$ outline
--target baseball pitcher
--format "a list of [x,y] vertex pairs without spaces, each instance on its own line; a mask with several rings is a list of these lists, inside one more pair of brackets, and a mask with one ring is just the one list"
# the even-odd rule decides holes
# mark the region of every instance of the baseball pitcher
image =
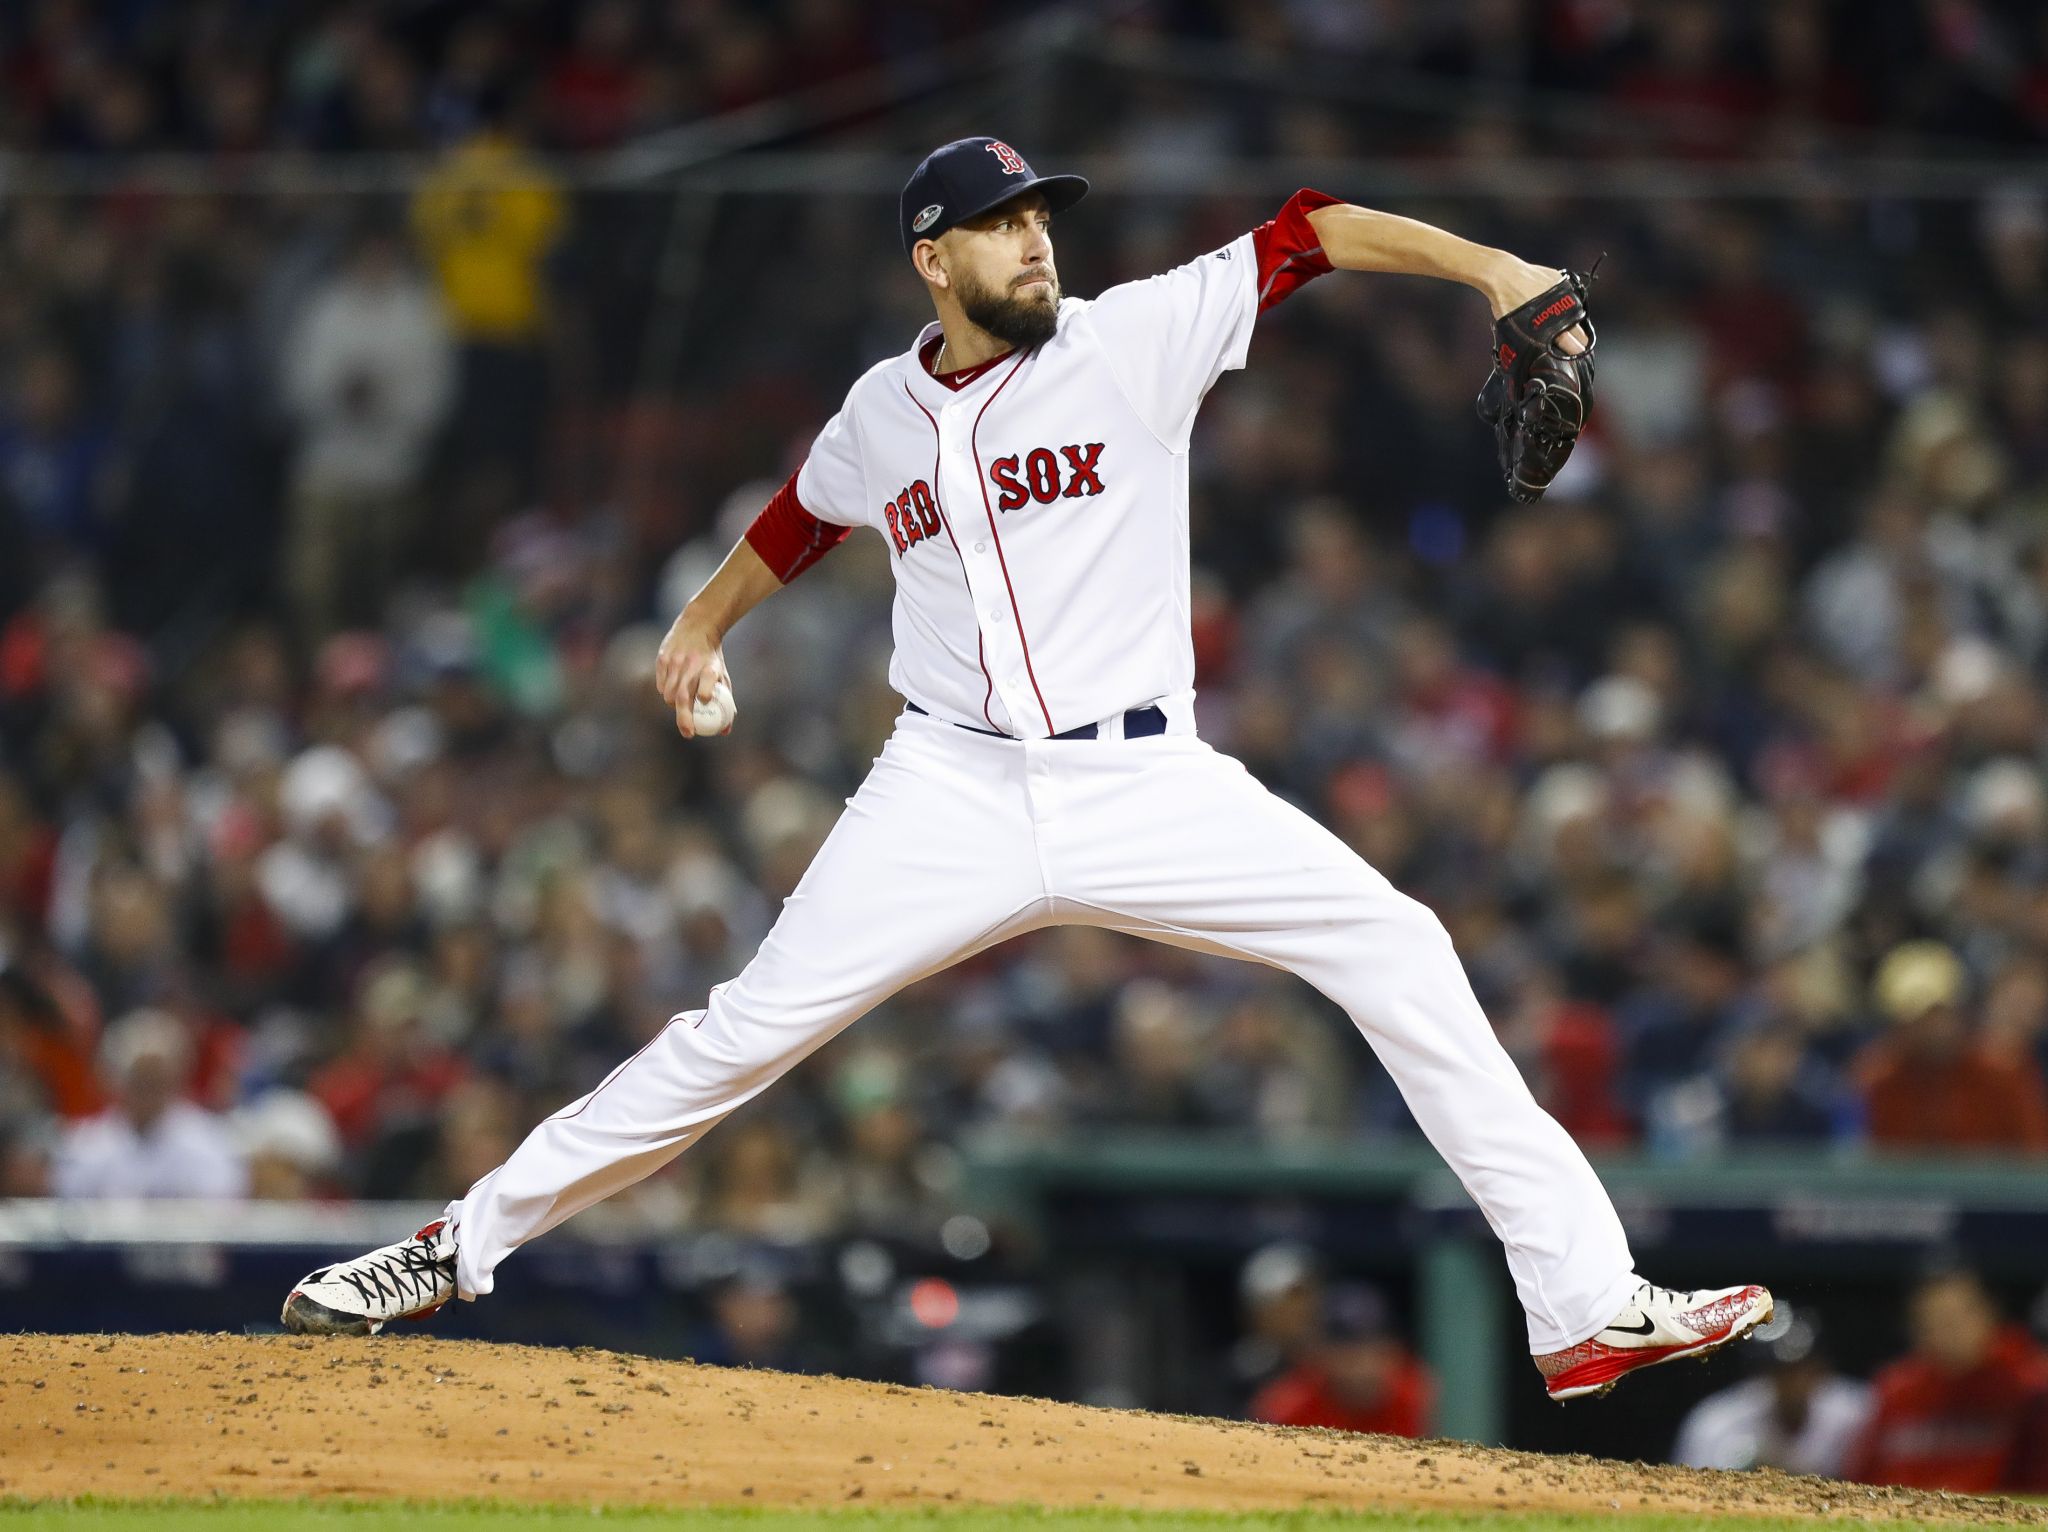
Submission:
[[900,197],[902,247],[937,314],[910,346],[859,377],[801,465],[674,623],[657,655],[656,682],[684,737],[729,728],[733,709],[720,641],[736,622],[862,526],[886,539],[895,575],[891,682],[907,701],[893,734],[751,962],[584,1096],[541,1123],[507,1160],[412,1238],[306,1276],[283,1306],[289,1330],[359,1333],[493,1290],[497,1268],[517,1247],[669,1162],[822,1044],[900,988],[1017,934],[1081,922],[1288,969],[1338,1003],[1374,1047],[1415,1117],[1503,1241],[1534,1357],[1553,1398],[1600,1394],[1633,1370],[1738,1340],[1772,1313],[1763,1287],[1674,1292],[1642,1280],[1608,1197],[1578,1147],[1534,1100],[1479,1007],[1443,926],[1337,838],[1196,736],[1189,610],[1188,449],[1199,405],[1222,373],[1243,366],[1258,315],[1332,270],[1424,274],[1477,288],[1499,321],[1480,412],[1494,427],[1509,492],[1533,500],[1566,459],[1591,399],[1593,338],[1583,280],[1411,221],[1301,190],[1269,222],[1180,267],[1085,300],[1062,296],[1050,227],[1088,188],[1079,176],[1039,176],[1006,142],[978,136],[944,145],[919,164]]

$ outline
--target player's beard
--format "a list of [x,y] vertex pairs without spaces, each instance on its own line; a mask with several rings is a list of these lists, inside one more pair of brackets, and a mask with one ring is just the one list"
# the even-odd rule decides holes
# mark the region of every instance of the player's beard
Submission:
[[1017,350],[1028,350],[1050,339],[1056,331],[1059,290],[1056,278],[1051,280],[1049,288],[1021,295],[1013,289],[1000,292],[968,282],[962,282],[959,295],[963,314],[973,324]]

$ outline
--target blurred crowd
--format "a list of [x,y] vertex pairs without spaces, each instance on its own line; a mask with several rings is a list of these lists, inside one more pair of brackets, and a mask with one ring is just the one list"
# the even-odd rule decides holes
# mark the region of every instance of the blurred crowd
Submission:
[[[1935,1254],[1909,1290],[1903,1308],[1905,1351],[1863,1380],[1839,1368],[1814,1306],[1781,1300],[1774,1318],[1717,1369],[1724,1381],[1685,1415],[1668,1457],[1687,1466],[1741,1470],[1767,1468],[1798,1474],[1971,1493],[2039,1494],[2048,1489],[2048,1350],[2028,1326],[2012,1320],[1978,1274],[1949,1255]],[[1331,1276],[1311,1250],[1282,1242],[1257,1251],[1240,1273],[1243,1334],[1220,1370],[1239,1390],[1225,1411],[1276,1424],[1425,1438],[1433,1433],[1435,1380],[1409,1347],[1379,1288]]]
[[[264,150],[403,153],[462,139],[507,92],[527,98],[541,141],[563,151],[588,151],[893,65],[913,53],[1060,8],[1047,0],[997,6],[989,0],[480,0],[476,4],[354,0],[23,0],[0,16],[0,148],[110,157],[169,148],[229,157]],[[1618,129],[1644,147],[1715,155],[1774,146],[1783,134],[1903,132],[1970,145],[2025,143],[2048,127],[2048,24],[2029,0],[1783,0],[1755,7],[1728,0],[1467,0],[1448,6],[1401,0],[1086,0],[1063,8],[1113,26],[1117,39],[1192,42],[1347,76],[1486,82],[1498,102],[1522,87],[1581,93],[1627,115]]]
[[1686,1418],[1673,1449],[1674,1460],[1693,1466],[1738,1469],[1773,1467],[1792,1472],[1971,1493],[2041,1493],[2048,1485],[2048,1352],[2027,1328],[2008,1319],[1978,1276],[1966,1267],[1937,1262],[1911,1290],[1906,1308],[1907,1352],[1879,1369],[1867,1384],[1836,1371],[1812,1315],[1789,1307],[1759,1334],[1749,1357],[1751,1376],[1704,1399]]
[[798,0],[767,5],[721,0],[656,4],[633,0],[507,0],[494,4],[404,4],[381,0],[113,0],[29,0],[0,18],[0,145],[18,150],[105,156],[180,149],[225,157],[277,149],[318,153],[406,153],[461,141],[511,92],[528,99],[542,142],[565,151],[591,150],[834,80],[900,53],[986,27],[988,5],[931,1]]
[[[43,2],[0,27],[0,134],[26,149],[75,151],[420,148],[434,157],[402,193],[354,196],[124,189],[0,205],[0,1195],[446,1196],[745,961],[890,727],[886,557],[856,538],[737,631],[728,649],[743,714],[731,738],[685,746],[648,684],[657,635],[805,446],[858,366],[906,343],[923,302],[890,245],[887,207],[844,197],[755,198],[708,236],[721,288],[692,307],[685,358],[651,383],[640,365],[669,203],[580,192],[559,157],[894,54],[973,20],[977,8],[913,4],[330,6],[121,5]],[[1544,1101],[1583,1142],[1679,1157],[1785,1144],[2032,1154],[2048,1150],[2048,807],[2041,776],[2048,641],[2048,201],[2023,182],[1921,201],[1816,181],[1807,195],[1764,202],[1534,198],[1404,206],[1529,256],[1583,266],[1607,249],[1595,431],[1544,504],[1511,508],[1469,404],[1487,341],[1471,295],[1336,275],[1263,319],[1250,370],[1214,393],[1195,444],[1193,520],[1201,730],[1444,915],[1496,1025]],[[1286,1143],[1415,1131],[1366,1047],[1319,997],[1269,972],[1078,929],[1017,941],[905,992],[639,1196],[653,1215],[775,1241],[863,1228],[938,1238],[970,1135],[1172,1128]],[[1455,26],[1398,5],[1139,6],[1119,35],[1347,48],[1390,67],[1511,82],[1538,60],[1602,111],[1667,113],[1676,152],[1742,153],[1757,122],[1921,133],[1990,151],[2039,138],[2044,33],[2024,7],[1775,5],[1755,30],[1733,5],[1616,3],[1458,8]],[[1375,147],[1363,109],[1154,85],[1065,124],[1036,155],[1358,155]],[[1078,293],[1212,248],[1279,202],[1099,197],[1061,223],[1062,272]],[[1510,165],[1519,141],[1484,113],[1439,130],[1433,152]]]

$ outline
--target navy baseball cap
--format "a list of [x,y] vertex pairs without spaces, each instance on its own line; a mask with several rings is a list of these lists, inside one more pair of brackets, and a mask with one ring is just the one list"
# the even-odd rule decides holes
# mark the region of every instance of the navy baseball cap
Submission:
[[1085,178],[1072,175],[1037,176],[1020,154],[1001,140],[977,135],[945,144],[925,157],[904,187],[900,200],[900,226],[906,255],[920,239],[936,238],[949,229],[1027,191],[1038,190],[1055,213],[1070,207],[1086,194],[1089,184]]

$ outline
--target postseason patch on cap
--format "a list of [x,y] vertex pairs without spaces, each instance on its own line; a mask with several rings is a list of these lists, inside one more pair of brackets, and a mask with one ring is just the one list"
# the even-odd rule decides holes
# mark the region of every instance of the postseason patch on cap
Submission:
[[913,232],[922,233],[933,225],[942,214],[943,208],[938,204],[931,204],[922,209],[913,220],[911,225]]

